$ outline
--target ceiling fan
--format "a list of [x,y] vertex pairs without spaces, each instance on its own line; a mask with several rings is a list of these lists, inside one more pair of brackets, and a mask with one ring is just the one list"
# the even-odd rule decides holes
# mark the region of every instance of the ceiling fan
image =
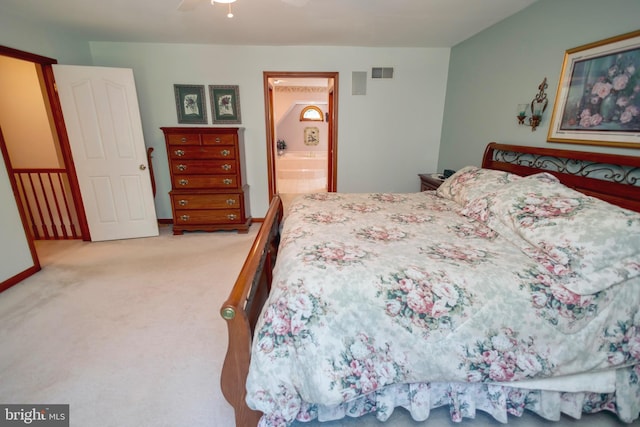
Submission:
[[[188,11],[194,9],[201,4],[205,3],[209,3],[214,4],[214,2],[219,3],[232,3],[237,0],[181,0],[181,1],[177,9],[180,11]],[[298,7],[302,7],[306,5],[311,0],[280,0],[283,2],[290,5]]]

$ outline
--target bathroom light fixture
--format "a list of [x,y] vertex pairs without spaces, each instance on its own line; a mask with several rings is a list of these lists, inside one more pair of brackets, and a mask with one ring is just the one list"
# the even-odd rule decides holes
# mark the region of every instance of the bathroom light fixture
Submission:
[[216,3],[223,3],[228,4],[228,12],[227,17],[229,18],[233,18],[234,15],[233,14],[231,8],[231,3],[235,2],[237,0],[211,0],[211,4],[213,5]]
[[[547,95],[545,90],[548,86],[546,76],[538,87],[539,91],[531,102],[530,104],[518,104],[518,115],[517,117],[519,125],[524,125],[531,126],[533,132],[538,127],[541,121],[542,115],[546,109],[548,102]],[[528,109],[530,110],[530,115],[528,123],[524,123],[527,117]]]

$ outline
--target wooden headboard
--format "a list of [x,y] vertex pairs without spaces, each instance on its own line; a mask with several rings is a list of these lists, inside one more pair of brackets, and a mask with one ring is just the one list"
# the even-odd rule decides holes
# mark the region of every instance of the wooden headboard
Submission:
[[563,184],[589,195],[596,197],[625,208],[640,212],[640,156],[627,156],[545,148],[510,145],[491,142],[486,148],[482,162],[482,167],[492,169],[502,170],[525,176],[538,173],[542,170],[546,171],[558,177]]

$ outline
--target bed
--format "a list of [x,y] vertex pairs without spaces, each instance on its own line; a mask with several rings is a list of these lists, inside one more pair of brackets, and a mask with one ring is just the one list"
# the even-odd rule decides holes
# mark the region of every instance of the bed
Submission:
[[637,419],[640,412],[640,178],[640,157],[590,153],[490,143],[485,150],[481,167],[469,166],[458,171],[435,191],[401,194],[377,193],[363,194],[319,193],[302,196],[289,208],[285,222],[281,202],[276,195],[231,293],[220,311],[228,326],[229,343],[221,377],[223,395],[234,408],[237,426],[288,426],[295,420],[330,420],[373,413],[384,422],[397,406],[406,408],[415,420],[426,420],[431,409],[448,404],[453,421],[473,416],[478,409],[503,422],[528,410],[550,420],[559,419],[561,412],[579,419],[582,413],[612,410],[624,423]]

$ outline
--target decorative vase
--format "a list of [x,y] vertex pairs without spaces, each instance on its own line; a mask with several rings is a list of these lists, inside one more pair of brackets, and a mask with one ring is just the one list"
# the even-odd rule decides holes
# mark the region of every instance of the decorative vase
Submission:
[[602,117],[603,121],[608,122],[610,121],[614,114],[616,105],[617,95],[612,92],[604,98],[601,103],[600,108],[600,113]]

